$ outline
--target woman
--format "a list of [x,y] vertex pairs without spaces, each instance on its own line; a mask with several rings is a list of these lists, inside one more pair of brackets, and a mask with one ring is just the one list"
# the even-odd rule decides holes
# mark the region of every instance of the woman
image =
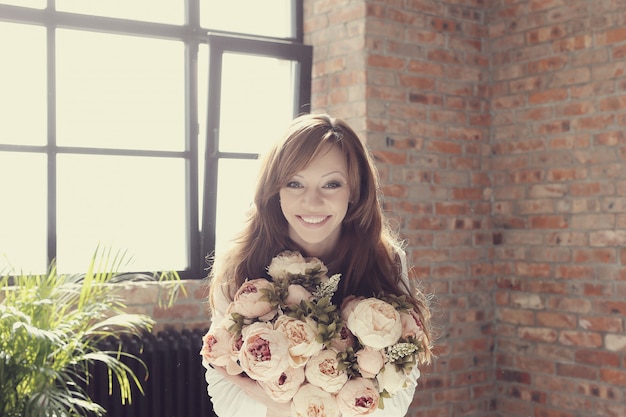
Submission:
[[[266,269],[273,257],[285,250],[300,251],[304,256],[319,258],[328,268],[330,274],[341,273],[341,280],[333,298],[334,304],[339,305],[350,295],[369,297],[382,292],[399,295],[408,294],[424,326],[425,336],[428,341],[430,316],[425,297],[409,285],[405,258],[399,242],[388,226],[379,201],[377,173],[369,154],[353,130],[343,121],[321,114],[309,114],[295,119],[280,142],[269,152],[262,167],[254,199],[254,207],[245,228],[229,252],[215,260],[211,273],[210,301],[213,323],[219,323],[236,291],[247,278],[268,277]],[[272,401],[255,382],[245,377],[228,375],[220,369],[207,368],[208,391],[219,417],[289,415],[289,406]],[[418,374],[414,373],[408,387],[385,401],[385,409],[375,411],[374,416],[400,416],[405,414],[413,396]],[[431,351],[428,345],[422,359],[429,360]]]

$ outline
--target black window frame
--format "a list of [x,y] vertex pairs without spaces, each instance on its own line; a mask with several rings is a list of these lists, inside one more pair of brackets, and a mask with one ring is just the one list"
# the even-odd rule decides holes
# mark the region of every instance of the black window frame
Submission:
[[[0,144],[0,151],[37,153],[46,155],[48,163],[47,170],[47,259],[48,263],[57,258],[56,185],[56,157],[61,153],[88,155],[153,156],[180,158],[186,160],[186,186],[188,269],[177,271],[183,279],[203,279],[206,275],[206,257],[214,251],[216,239],[217,175],[217,164],[220,159],[247,159],[259,157],[253,153],[220,152],[218,146],[220,113],[222,57],[224,53],[243,53],[280,58],[297,62],[297,88],[293,105],[294,115],[310,111],[312,60],[312,47],[303,43],[303,0],[291,0],[294,12],[295,38],[276,38],[229,32],[209,30],[200,26],[200,0],[180,0],[185,2],[185,24],[177,25],[54,11],[54,0],[48,0],[48,5],[44,10],[0,4],[0,22],[19,23],[46,27],[47,36],[46,52],[47,60],[47,138],[45,146]],[[56,142],[55,30],[61,28],[182,41],[185,46],[185,151],[170,151],[117,149],[65,146],[58,146]],[[206,97],[198,97],[198,57],[200,44],[207,44],[209,49],[208,84],[210,94]],[[205,141],[204,172],[200,172],[200,139]],[[206,117],[206,137],[200,138],[199,117]],[[198,100],[207,100],[207,115],[199,115]],[[200,206],[199,175],[204,175],[203,202]],[[201,218],[203,227],[200,231]]]

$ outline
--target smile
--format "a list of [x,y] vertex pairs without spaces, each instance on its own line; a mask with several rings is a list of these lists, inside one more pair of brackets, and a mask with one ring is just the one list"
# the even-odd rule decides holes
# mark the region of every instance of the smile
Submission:
[[321,223],[329,217],[327,216],[298,216],[304,223],[311,224],[317,224]]

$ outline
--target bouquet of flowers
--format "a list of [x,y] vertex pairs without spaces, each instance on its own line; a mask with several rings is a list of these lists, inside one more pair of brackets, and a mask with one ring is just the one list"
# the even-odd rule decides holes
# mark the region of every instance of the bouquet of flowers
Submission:
[[352,416],[367,415],[384,406],[383,398],[389,398],[405,386],[411,372],[416,372],[427,343],[419,317],[405,296],[379,294],[375,297],[348,297],[339,308],[330,301],[340,280],[339,273],[328,278],[326,266],[317,258],[304,258],[300,253],[286,251],[276,256],[267,268],[273,282],[262,278],[248,280],[239,288],[222,321],[214,324],[203,338],[202,356],[204,363],[223,368],[231,375],[243,373],[257,382],[273,400],[282,403],[291,402],[292,416]]

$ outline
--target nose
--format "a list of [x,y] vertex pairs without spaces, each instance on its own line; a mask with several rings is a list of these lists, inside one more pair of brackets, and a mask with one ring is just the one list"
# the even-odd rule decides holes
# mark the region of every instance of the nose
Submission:
[[303,194],[302,199],[302,204],[306,207],[318,207],[323,205],[323,198],[320,191],[314,187],[310,187],[312,188],[307,188]]

